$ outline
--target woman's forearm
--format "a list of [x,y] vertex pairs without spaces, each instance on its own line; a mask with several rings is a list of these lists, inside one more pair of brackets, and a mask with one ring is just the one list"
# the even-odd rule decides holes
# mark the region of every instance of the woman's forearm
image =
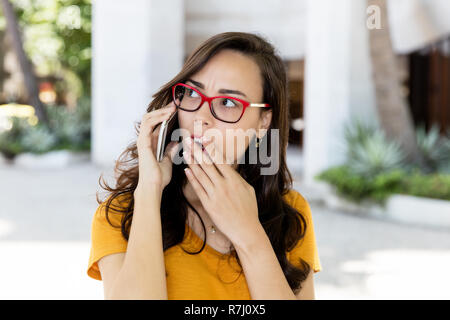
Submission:
[[254,241],[243,244],[234,244],[237,253],[244,271],[252,300],[295,300],[296,298],[288,283],[269,240],[262,227],[254,233]]
[[133,217],[128,241],[127,250],[122,267],[114,284],[110,299],[167,299],[167,293],[161,222],[160,214],[161,196],[161,191],[157,188],[147,187],[137,190],[134,194],[135,203]]

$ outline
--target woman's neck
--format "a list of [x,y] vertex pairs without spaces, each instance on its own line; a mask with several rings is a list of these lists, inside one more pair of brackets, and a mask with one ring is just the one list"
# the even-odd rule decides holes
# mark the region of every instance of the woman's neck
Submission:
[[201,208],[203,207],[201,202],[198,196],[190,183],[191,182],[187,182],[183,189],[183,193],[187,201],[195,208]]

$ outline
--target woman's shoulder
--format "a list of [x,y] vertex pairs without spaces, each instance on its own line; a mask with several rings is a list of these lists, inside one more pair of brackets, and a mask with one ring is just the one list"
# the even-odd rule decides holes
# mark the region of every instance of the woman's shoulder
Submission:
[[294,189],[289,189],[283,196],[284,200],[292,207],[298,210],[303,212],[308,213],[310,212],[309,203],[301,193]]
[[[115,222],[120,224],[121,219],[123,215],[128,207],[131,200],[131,196],[127,194],[122,194],[114,195],[110,194],[99,204],[95,213],[95,219],[105,220],[106,219],[114,223]],[[106,217],[106,212],[108,212],[108,217]]]

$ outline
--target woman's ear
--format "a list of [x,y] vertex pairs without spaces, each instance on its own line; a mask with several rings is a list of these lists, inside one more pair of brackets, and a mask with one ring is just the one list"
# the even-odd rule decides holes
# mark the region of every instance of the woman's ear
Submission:
[[262,113],[259,122],[259,129],[268,129],[271,123],[272,115],[272,110],[267,110],[269,111],[262,111]]

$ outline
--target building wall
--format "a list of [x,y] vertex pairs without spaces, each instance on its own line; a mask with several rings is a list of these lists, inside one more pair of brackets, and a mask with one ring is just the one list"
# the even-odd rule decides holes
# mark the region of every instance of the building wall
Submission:
[[281,1],[267,0],[230,0],[226,1],[216,0],[185,0],[186,14],[186,39],[185,46],[187,54],[191,53],[201,42],[218,33],[229,31],[258,32],[267,37],[279,50],[283,58],[287,60],[301,59],[304,55],[305,49],[306,0],[285,0]]
[[450,1],[446,0],[389,0],[388,3],[389,22],[391,27],[391,36],[394,52],[401,54],[407,54],[425,47],[433,43],[446,37],[450,34]]

